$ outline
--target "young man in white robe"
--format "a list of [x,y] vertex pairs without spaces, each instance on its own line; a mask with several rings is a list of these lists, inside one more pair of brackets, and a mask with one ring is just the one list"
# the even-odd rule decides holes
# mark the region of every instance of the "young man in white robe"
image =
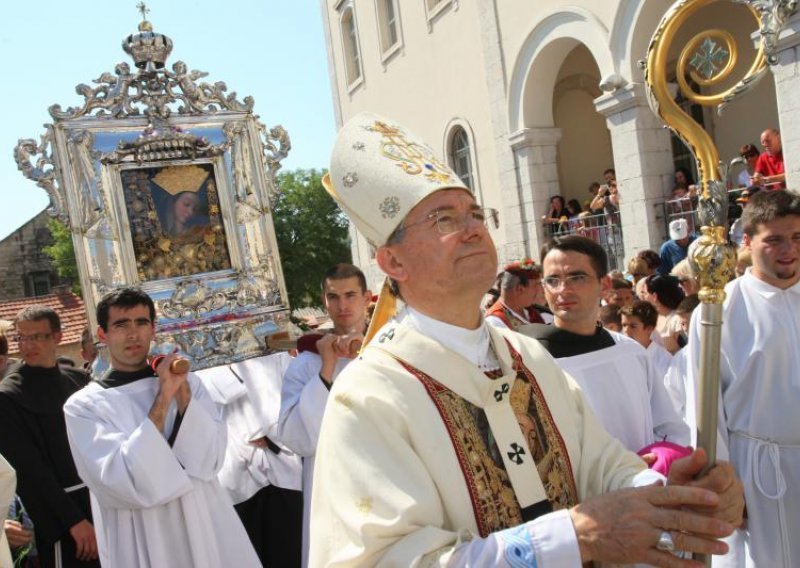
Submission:
[[688,550],[720,553],[726,549],[715,538],[729,533],[741,521],[742,495],[729,464],[720,464],[694,487],[684,486],[705,460],[701,451],[673,466],[669,487],[649,486],[618,492],[612,490],[651,483],[660,476],[646,469],[643,461],[611,438],[597,422],[575,383],[564,375],[536,341],[486,324],[480,314],[480,302],[495,277],[498,257],[487,227],[496,228],[497,211],[481,207],[454,172],[438,160],[430,148],[397,124],[364,112],[351,119],[339,132],[325,184],[364,236],[377,247],[377,260],[408,309],[378,330],[374,339],[338,377],[323,418],[317,451],[312,506],[310,566],[316,566],[578,566],[583,562],[648,562],[661,566],[676,565],[676,559],[665,551],[673,546]]
[[[800,390],[800,199],[795,192],[781,190],[773,192],[758,192],[743,210],[744,247],[751,252],[753,264],[743,275],[726,285],[723,312],[720,369],[721,390],[720,433],[727,444],[718,453],[728,454],[744,485],[747,514],[743,546],[722,559],[725,566],[785,568],[800,566]],[[692,322],[689,345],[690,373],[698,368],[700,319],[697,313]],[[687,400],[696,382],[694,378],[689,381]]]
[[[663,383],[663,376],[658,376],[648,354],[639,343],[621,334],[606,330],[598,324],[597,316],[600,302],[610,288],[610,280],[607,275],[607,257],[603,248],[593,240],[579,236],[569,236],[556,239],[549,244],[543,260],[543,280],[547,301],[556,318],[552,326],[533,325],[519,329],[521,333],[538,339],[554,358],[559,366],[578,382],[593,411],[608,432],[623,443],[627,449],[636,452],[656,442],[668,441],[683,446],[689,444],[689,429],[675,410]],[[648,459],[655,462],[655,456],[649,455]]]
[[646,301],[636,300],[629,306],[624,307],[621,311],[621,317],[622,333],[637,342],[644,347],[654,366],[657,377],[663,381],[673,358],[672,354],[652,337],[656,329],[658,313],[653,305]]
[[367,289],[366,279],[362,271],[352,264],[340,263],[327,270],[321,282],[323,303],[333,323],[333,333],[303,337],[297,346],[303,349],[290,365],[284,376],[281,391],[281,407],[275,437],[277,441],[303,458],[303,544],[302,565],[306,567],[308,560],[309,536],[309,523],[316,447],[323,415],[331,387],[339,374],[351,360],[354,353],[361,344],[366,330],[367,309],[372,297],[371,291]]
[[168,566],[217,567],[222,566],[261,566],[228,495],[216,479],[225,455],[226,430],[219,407],[211,400],[198,377],[170,368],[177,355],[167,355],[153,371],[146,360],[155,334],[155,308],[149,296],[137,288],[121,288],[106,294],[97,306],[98,338],[107,345],[111,363],[109,370],[66,402],[64,411],[71,449],[78,472],[90,489],[101,564],[118,568],[154,568]]

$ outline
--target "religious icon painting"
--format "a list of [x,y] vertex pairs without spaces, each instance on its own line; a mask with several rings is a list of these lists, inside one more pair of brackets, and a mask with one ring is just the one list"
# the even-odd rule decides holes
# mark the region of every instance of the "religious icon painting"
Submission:
[[152,281],[229,269],[231,265],[220,209],[213,163],[195,163],[190,164],[149,167],[133,167],[119,170],[139,278],[143,281]]

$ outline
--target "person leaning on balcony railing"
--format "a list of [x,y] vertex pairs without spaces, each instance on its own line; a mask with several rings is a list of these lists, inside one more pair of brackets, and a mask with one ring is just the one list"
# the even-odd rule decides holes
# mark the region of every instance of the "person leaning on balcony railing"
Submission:
[[748,188],[751,184],[751,179],[755,173],[755,167],[759,156],[759,152],[756,146],[750,143],[742,145],[739,149],[739,156],[745,160],[745,166],[739,173],[737,177],[737,187],[742,188]]

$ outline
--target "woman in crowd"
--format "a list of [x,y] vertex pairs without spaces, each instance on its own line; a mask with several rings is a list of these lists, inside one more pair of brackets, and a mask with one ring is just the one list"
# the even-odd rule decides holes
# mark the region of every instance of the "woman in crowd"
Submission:
[[680,319],[675,311],[685,296],[676,277],[669,275],[655,275],[647,276],[644,287],[646,297],[642,299],[654,305],[658,313],[658,321],[656,327],[662,345],[673,354],[679,350],[677,338],[681,331]]

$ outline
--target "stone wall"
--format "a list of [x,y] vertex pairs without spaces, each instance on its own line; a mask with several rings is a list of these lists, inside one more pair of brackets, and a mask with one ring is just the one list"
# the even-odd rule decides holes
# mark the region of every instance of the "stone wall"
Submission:
[[50,259],[42,250],[52,243],[52,237],[47,227],[49,216],[46,211],[42,211],[0,242],[0,299],[4,300],[49,294],[54,286],[62,284]]

